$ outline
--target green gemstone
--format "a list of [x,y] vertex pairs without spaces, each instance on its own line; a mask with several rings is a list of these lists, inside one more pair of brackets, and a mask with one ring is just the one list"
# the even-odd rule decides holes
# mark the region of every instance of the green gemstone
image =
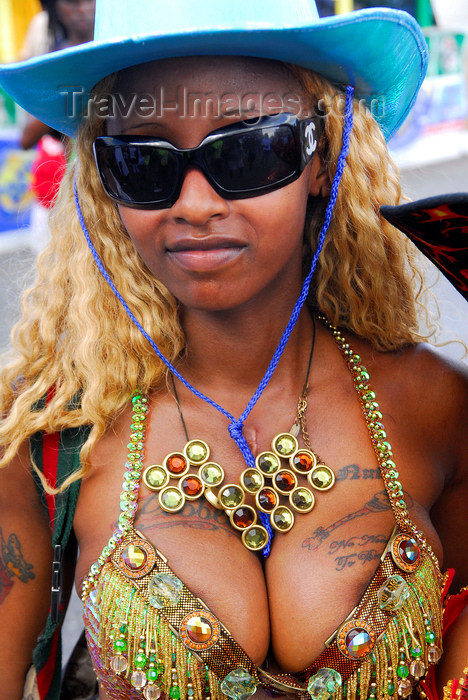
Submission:
[[154,668],[149,668],[146,673],[146,676],[149,682],[154,682],[157,680],[158,676],[158,671]]
[[203,482],[209,486],[215,486],[221,483],[223,479],[223,473],[220,467],[213,463],[208,463],[203,466],[200,470],[199,474]]
[[146,470],[144,477],[145,482],[151,487],[157,489],[162,487],[167,481],[167,474],[163,468],[159,466],[155,466]]
[[175,700],[179,700],[180,696],[181,695],[179,686],[175,685],[173,685],[170,690],[169,694],[172,699]]
[[271,453],[264,453],[258,457],[257,461],[259,469],[266,475],[272,475],[278,470],[280,466],[280,462],[278,458],[275,454]]
[[168,487],[166,491],[162,492],[159,497],[162,505],[169,510],[175,510],[179,509],[184,502],[184,497],[182,493],[177,489],[172,487]]
[[397,675],[401,678],[407,678],[409,675],[409,668],[405,665],[399,665],[397,669]]
[[297,447],[297,442],[293,435],[286,434],[278,436],[274,442],[274,449],[282,456],[287,457],[291,455],[296,451]]
[[323,667],[316,674],[309,679],[308,687],[307,689],[312,700],[327,700],[342,686],[342,677],[338,672],[333,669]]
[[421,657],[422,653],[422,649],[419,647],[411,647],[410,651],[412,656],[412,657],[417,658]]
[[321,490],[325,490],[329,488],[334,482],[334,475],[332,470],[328,467],[324,465],[319,465],[310,473],[309,478],[311,485],[317,489]]
[[155,608],[160,609],[164,607],[176,605],[179,601],[182,593],[183,585],[181,581],[175,575],[159,572],[153,576],[148,585],[148,592],[150,596],[150,604]]
[[201,464],[208,458],[209,454],[209,450],[206,444],[205,445],[202,441],[194,440],[187,444],[186,449],[186,454],[189,461],[195,464]]
[[261,549],[267,544],[268,540],[268,533],[264,529],[257,526],[253,526],[244,531],[242,535],[242,539],[245,545],[249,548],[256,550]]
[[388,682],[387,687],[387,694],[389,695],[393,695],[395,691],[395,687],[393,683],[392,682]]
[[146,655],[142,653],[138,653],[135,658],[134,663],[136,668],[139,669],[144,669],[148,662]]
[[410,595],[410,588],[404,579],[398,575],[389,576],[378,591],[378,599],[380,608],[387,612],[395,612],[401,608]]
[[290,530],[294,523],[294,515],[287,507],[283,506],[278,506],[272,514],[271,519],[273,527],[281,531],[286,531]]
[[303,511],[307,512],[313,507],[314,503],[314,496],[312,492],[308,489],[304,487],[299,487],[292,492],[291,496],[291,500],[293,507],[299,511]]
[[242,476],[242,482],[246,490],[252,493],[257,492],[263,485],[263,479],[260,473],[254,469],[250,469],[245,471]]
[[187,688],[187,696],[189,697],[193,697],[194,695],[194,690],[192,686],[191,688]]
[[425,635],[426,641],[429,643],[433,643],[435,640],[435,634],[432,630],[428,630]]
[[127,650],[127,641],[124,639],[117,639],[114,643],[114,648],[117,653],[125,653]]
[[255,680],[245,669],[240,667],[233,670],[224,678],[220,685],[220,688],[223,693],[234,700],[248,700],[257,691],[257,684]]
[[230,509],[234,508],[241,504],[243,500],[244,496],[243,492],[241,488],[237,486],[225,486],[219,493],[219,499],[224,508]]
[[127,624],[122,624],[120,627],[120,632],[123,634],[127,633],[128,629],[128,628]]

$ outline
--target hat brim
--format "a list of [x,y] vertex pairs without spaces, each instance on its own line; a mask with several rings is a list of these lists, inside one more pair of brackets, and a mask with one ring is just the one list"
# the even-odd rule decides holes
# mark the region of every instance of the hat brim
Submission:
[[468,302],[468,193],[456,193],[440,195],[398,206],[381,206],[380,212],[384,218],[408,236],[413,242],[438,268]]
[[293,63],[316,71],[334,83],[354,85],[356,99],[363,99],[380,113],[374,114],[387,140],[397,130],[413,105],[427,67],[427,48],[419,26],[408,13],[384,8],[380,8],[320,19],[310,27],[273,29],[260,27],[233,30],[220,28],[192,32],[142,35],[102,42],[94,41],[17,63],[0,66],[0,83],[16,102],[43,122],[68,135],[74,136],[81,120],[81,113],[75,113],[70,97],[74,88],[77,92],[75,101],[80,104],[80,94],[87,95],[97,82],[114,71],[153,60],[179,56],[202,55],[236,55],[262,57]]

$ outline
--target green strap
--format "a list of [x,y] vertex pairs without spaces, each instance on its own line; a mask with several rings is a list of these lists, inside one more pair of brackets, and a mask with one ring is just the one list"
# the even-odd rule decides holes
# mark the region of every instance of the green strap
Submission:
[[[34,434],[30,440],[32,458],[40,471],[51,481],[55,481],[59,487],[68,476],[80,469],[79,453],[90,432],[90,425],[77,428],[64,430],[57,436],[44,436],[42,432]],[[50,611],[47,619],[45,628],[33,653],[33,661],[38,677],[38,685],[42,700],[57,700],[60,692],[61,668],[61,651],[60,628],[65,614],[61,608],[57,622],[53,620]],[[43,504],[49,513],[49,517],[53,514],[54,525],[52,535],[52,546],[61,545],[63,553],[66,549],[73,526],[73,522],[81,481],[75,482],[63,492],[55,496],[55,502],[47,497],[37,474],[33,471],[34,479]],[[53,464],[52,474],[48,473],[50,460]],[[49,439],[55,440],[54,447],[47,443]]]

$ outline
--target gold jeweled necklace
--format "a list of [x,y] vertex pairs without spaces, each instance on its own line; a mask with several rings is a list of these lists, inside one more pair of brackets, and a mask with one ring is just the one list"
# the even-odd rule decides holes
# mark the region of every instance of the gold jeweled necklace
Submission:
[[[225,473],[223,467],[210,459],[211,451],[207,443],[199,439],[189,439],[173,375],[171,375],[174,394],[187,442],[182,450],[169,453],[160,464],[153,464],[147,467],[143,474],[143,481],[150,490],[158,492],[159,505],[165,512],[174,513],[182,509],[186,501],[196,500],[204,496],[212,506],[225,512],[233,528],[242,533],[241,539],[246,548],[253,551],[261,550],[267,545],[270,538],[268,531],[259,521],[258,511],[267,515],[272,528],[278,532],[288,532],[294,526],[295,514],[310,512],[315,504],[314,491],[328,491],[336,481],[333,470],[323,462],[311,448],[306,421],[308,382],[315,341],[315,325],[314,321],[312,343],[305,382],[298,403],[296,419],[290,431],[277,434],[272,440],[270,449],[257,455],[255,461],[255,468],[249,467],[242,472],[238,483],[225,483]],[[297,437],[301,430],[305,447],[300,447]],[[247,495],[254,499],[255,507],[245,502]]]

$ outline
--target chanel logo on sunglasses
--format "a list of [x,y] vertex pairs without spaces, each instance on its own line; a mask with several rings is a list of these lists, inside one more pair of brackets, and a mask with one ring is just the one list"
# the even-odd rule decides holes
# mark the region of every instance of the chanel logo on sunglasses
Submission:
[[306,151],[307,155],[311,156],[315,151],[317,146],[317,142],[315,138],[315,122],[310,122],[305,129],[305,136],[307,140]]

